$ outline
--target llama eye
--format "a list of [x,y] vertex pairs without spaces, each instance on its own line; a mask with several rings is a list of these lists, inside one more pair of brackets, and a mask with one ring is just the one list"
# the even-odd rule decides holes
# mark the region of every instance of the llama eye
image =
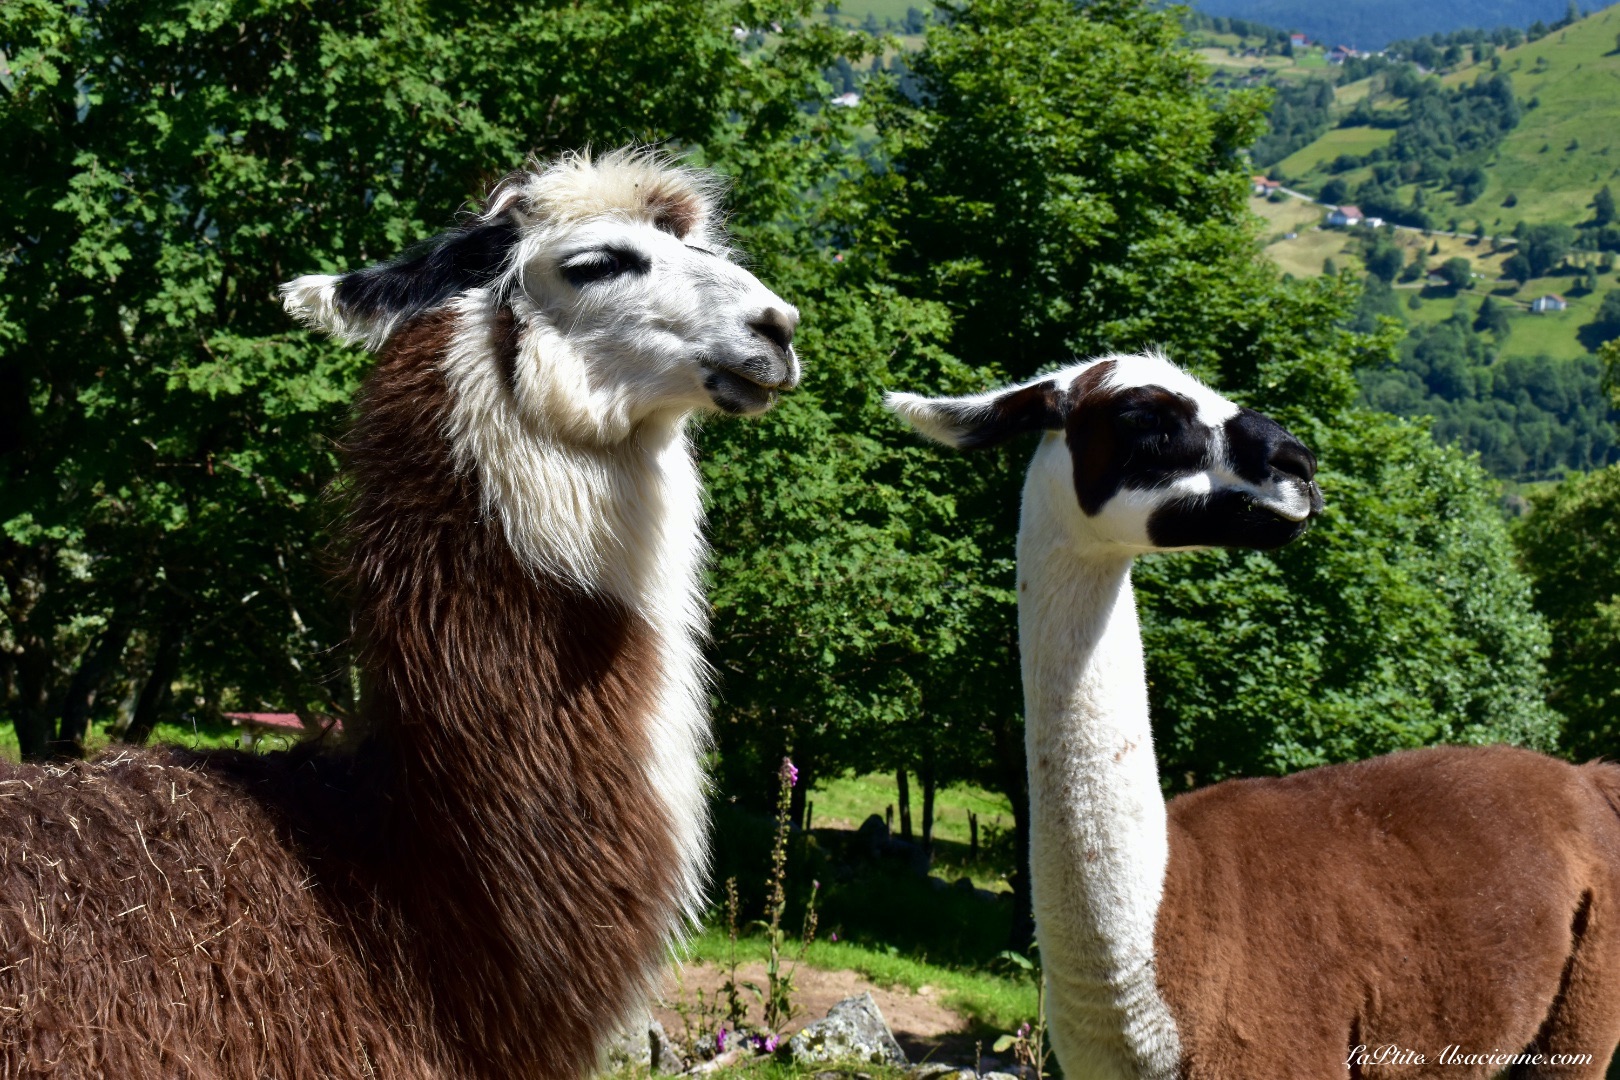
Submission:
[[1150,432],[1158,430],[1161,425],[1160,417],[1156,413],[1143,411],[1132,411],[1119,414],[1117,420],[1119,427],[1132,432]]
[[565,280],[578,289],[588,284],[613,278],[628,272],[646,272],[651,266],[645,259],[634,253],[615,249],[603,249],[584,253],[568,260],[560,268]]

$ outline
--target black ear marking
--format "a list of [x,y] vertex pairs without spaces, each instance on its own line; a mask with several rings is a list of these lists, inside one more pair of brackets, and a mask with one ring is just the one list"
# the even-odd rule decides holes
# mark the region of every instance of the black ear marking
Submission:
[[944,406],[944,410],[958,432],[957,445],[964,450],[993,447],[1025,432],[1062,429],[1069,404],[1069,394],[1051,379],[1003,394],[988,402]]
[[406,316],[430,309],[465,290],[488,284],[498,275],[519,235],[517,225],[508,219],[497,222],[447,231],[393,260],[342,275],[335,288],[336,305],[346,314],[370,319]]

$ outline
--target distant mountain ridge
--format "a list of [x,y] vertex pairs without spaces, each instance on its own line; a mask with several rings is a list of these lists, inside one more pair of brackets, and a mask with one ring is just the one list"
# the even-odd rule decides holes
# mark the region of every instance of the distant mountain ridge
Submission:
[[[1465,29],[1511,26],[1523,29],[1538,20],[1550,23],[1566,16],[1569,0],[1434,0],[1416,5],[1408,0],[1348,0],[1335,4],[1324,4],[1317,0],[1192,0],[1194,9],[1208,15],[1240,18],[1308,35],[1313,40],[1365,50],[1380,50],[1390,42]],[[1609,3],[1589,1],[1581,6],[1586,10],[1602,10]]]

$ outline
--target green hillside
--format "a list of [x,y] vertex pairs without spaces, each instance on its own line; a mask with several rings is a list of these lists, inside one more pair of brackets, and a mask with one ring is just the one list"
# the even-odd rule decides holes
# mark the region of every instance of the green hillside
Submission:
[[[1518,224],[1577,224],[1590,217],[1589,202],[1605,183],[1620,188],[1620,7],[1597,13],[1535,41],[1499,51],[1480,63],[1466,63],[1442,75],[1442,84],[1456,91],[1505,73],[1522,110],[1517,123],[1478,163],[1484,172],[1484,187],[1464,192],[1447,183],[1416,183],[1411,176],[1400,176],[1391,194],[1408,205],[1421,185],[1425,190],[1420,199],[1430,219],[1443,229],[1453,219],[1470,231],[1477,222],[1493,235],[1511,233]],[[1397,124],[1408,120],[1405,100],[1390,95],[1388,87],[1399,82],[1398,75],[1384,73],[1335,87],[1335,111],[1341,123],[1276,164],[1275,171],[1296,186],[1316,193],[1338,178],[1351,193],[1375,173],[1371,163],[1345,170],[1341,156],[1361,157],[1396,138]]]
[[[1519,222],[1575,224],[1591,215],[1586,208],[1597,188],[1620,179],[1620,9],[1608,9],[1540,40],[1500,53],[1500,69],[1511,74],[1516,95],[1528,107],[1518,128],[1506,135],[1495,162],[1487,167],[1488,184],[1475,206],[1459,211],[1475,217],[1484,208],[1493,227],[1509,230]],[[1491,65],[1469,65],[1445,77],[1452,86],[1473,81]]]

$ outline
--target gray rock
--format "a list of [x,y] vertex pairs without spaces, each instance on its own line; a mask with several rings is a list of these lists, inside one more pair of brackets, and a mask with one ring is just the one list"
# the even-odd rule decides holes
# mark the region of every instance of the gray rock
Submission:
[[686,1063],[658,1019],[651,1019],[648,1032],[652,1070],[656,1073],[678,1073],[684,1070]]
[[978,1080],[974,1070],[961,1066],[935,1062],[930,1062],[912,1066],[908,1072],[909,1080]]
[[784,1051],[790,1061],[800,1064],[844,1062],[868,1064],[907,1065],[907,1058],[888,1027],[869,992],[856,997],[846,998],[831,1009],[826,1018],[809,1025],[790,1038]]
[[610,1071],[632,1066],[645,1067],[656,1073],[678,1073],[684,1068],[684,1063],[674,1048],[661,1023],[648,1012],[644,1012],[630,1019],[616,1031],[606,1045],[603,1056],[603,1068]]
[[857,832],[857,837],[875,853],[878,846],[890,838],[890,830],[884,818],[877,814],[872,814],[865,819]]

